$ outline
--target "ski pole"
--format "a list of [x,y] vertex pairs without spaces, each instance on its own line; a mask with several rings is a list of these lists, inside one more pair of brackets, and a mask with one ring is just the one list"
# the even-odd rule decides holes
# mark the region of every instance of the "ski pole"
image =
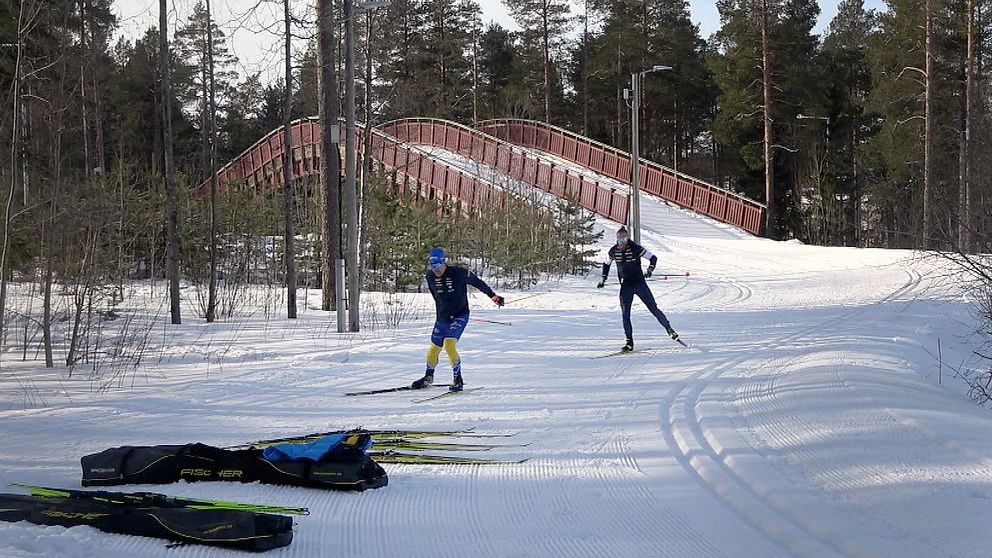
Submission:
[[470,317],[471,320],[488,323],[497,324],[501,325],[512,326],[512,323],[508,322],[504,322],[492,320],[490,320],[474,317]]
[[683,273],[685,274],[679,273],[670,273],[664,272],[660,273],[654,272],[653,277],[660,277],[661,280],[668,280],[669,277],[689,277],[691,272],[687,271]]
[[510,304],[518,301],[542,295],[547,293],[541,292],[537,293],[534,293],[526,296],[514,298],[513,300],[506,301],[506,304]]

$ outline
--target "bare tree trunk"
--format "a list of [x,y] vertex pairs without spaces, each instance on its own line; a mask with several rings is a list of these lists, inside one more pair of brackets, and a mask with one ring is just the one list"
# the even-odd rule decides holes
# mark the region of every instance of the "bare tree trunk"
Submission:
[[589,0],[585,0],[584,5],[582,47],[583,63],[582,80],[583,114],[582,135],[588,137],[588,131],[589,101],[588,88],[589,78],[588,74],[589,68],[588,42],[589,38],[588,22]]
[[297,316],[297,303],[296,299],[297,277],[295,256],[294,205],[294,189],[292,141],[292,114],[293,106],[292,87],[291,16],[289,4],[289,0],[284,0],[285,38],[285,77],[284,100],[283,141],[284,218],[285,224],[284,254],[286,274],[287,302],[287,317],[294,320]]
[[173,158],[171,82],[170,56],[168,34],[168,15],[167,0],[160,0],[159,45],[159,54],[163,124],[163,143],[165,174],[167,194],[168,230],[168,273],[170,285],[170,311],[172,324],[181,324],[180,292],[179,287],[179,264],[180,252],[178,230],[178,197]]
[[[46,263],[43,290],[43,311],[42,322],[43,344],[46,368],[53,368],[54,366],[51,327],[52,321],[51,303],[52,299],[52,291],[54,279],[54,239],[46,236],[46,240],[48,244],[46,247]],[[53,207],[52,218],[50,222],[54,222],[55,197],[52,203]],[[56,147],[55,152],[60,153],[60,147]],[[56,176],[58,177],[60,171],[56,170]]]
[[163,122],[161,100],[161,95],[154,101],[154,114],[152,149],[150,166],[152,174],[157,175],[164,172],[162,168],[164,157],[162,143],[164,133],[161,128]]
[[91,296],[92,285],[95,280],[95,270],[88,269],[94,256],[97,233],[88,230],[80,266],[80,273],[74,288],[73,296],[75,308],[72,331],[69,340],[69,345],[66,360],[66,366],[73,366],[80,358],[77,354],[82,341],[80,330],[83,319],[83,311],[86,306],[87,299]]
[[549,52],[550,48],[549,25],[548,16],[550,7],[549,4],[550,0],[543,0],[542,5],[543,54],[544,102],[545,122],[550,124],[550,54]]
[[21,75],[26,23],[25,18],[26,2],[20,2],[17,26],[16,56],[12,86],[12,128],[10,150],[10,186],[4,208],[3,241],[0,250],[0,336],[5,324],[5,318],[7,287],[7,270],[9,262],[10,236],[10,229],[12,222],[12,208],[14,196],[18,185],[19,168],[21,164],[21,153],[19,141],[21,117]]
[[854,246],[862,247],[862,235],[861,231],[862,209],[861,179],[859,153],[858,149],[859,141],[859,127],[857,123],[852,128],[852,174],[853,190],[852,194],[853,212],[853,228]]
[[959,251],[966,253],[974,252],[973,237],[973,225],[971,215],[971,194],[973,183],[973,171],[974,163],[973,150],[974,146],[973,137],[975,114],[975,0],[967,0],[967,62],[965,96],[965,115],[963,161],[964,171],[959,193],[959,213],[958,233]]
[[364,285],[365,254],[361,246],[368,237],[368,228],[366,197],[367,188],[371,185],[373,167],[372,152],[372,139],[374,114],[373,107],[373,51],[371,38],[373,33],[373,23],[372,10],[366,10],[366,43],[365,106],[362,160],[362,179],[359,183],[359,188],[357,200],[358,205],[359,233],[359,249],[358,282],[360,286]]
[[[364,118],[365,124],[363,135],[362,179],[359,185],[358,199],[359,209],[358,213],[360,224],[359,233],[361,243],[367,238],[367,228],[365,196],[366,190],[372,180],[372,134],[374,114],[372,89],[373,85],[373,52],[371,39],[373,31],[373,23],[372,10],[366,10],[366,41],[365,112]],[[364,270],[362,249],[359,249],[359,284],[363,285]]]
[[84,72],[87,67],[85,60],[85,55],[88,51],[86,44],[86,1],[80,0],[79,5],[79,22],[80,44],[84,58],[84,63],[80,64],[79,74],[80,94],[80,112],[82,128],[84,174],[88,181],[89,177],[90,179],[93,166],[90,150],[89,128],[88,115],[86,78]]
[[209,275],[208,298],[205,320],[209,323],[215,321],[217,304],[218,250],[218,209],[217,205],[218,191],[216,135],[216,114],[217,110],[216,101],[216,87],[214,71],[214,64],[211,7],[210,0],[205,0],[205,7],[207,19],[206,34],[206,48],[207,72],[209,80],[208,113],[207,117],[208,131],[208,159],[207,170],[210,182],[210,220]]
[[364,117],[365,123],[363,139],[362,182],[362,190],[359,196],[360,205],[364,198],[364,190],[372,170],[371,145],[373,121],[374,117],[372,89],[373,85],[373,55],[371,38],[373,31],[373,25],[372,10],[366,10],[366,62],[365,85],[365,113]]
[[[60,196],[62,173],[62,148],[64,103],[67,68],[66,60],[68,56],[66,36],[61,37],[61,71],[59,83],[55,92],[53,112],[54,140],[52,147],[53,187],[47,224],[42,230],[45,244],[45,268],[42,289],[43,298],[42,323],[43,346],[46,368],[54,368],[51,326],[52,322],[52,294],[54,279],[55,241],[56,221]],[[63,23],[63,27],[67,26],[70,1],[66,1]]]
[[932,192],[934,139],[933,134],[933,115],[932,82],[934,68],[933,63],[933,11],[932,0],[925,0],[925,104],[924,159],[923,210],[922,240],[921,247],[925,249],[931,247],[932,221]]
[[321,163],[323,187],[322,203],[323,207],[322,261],[322,309],[326,311],[337,309],[337,301],[335,296],[336,282],[335,270],[336,262],[341,256],[340,170],[339,100],[337,92],[335,51],[336,45],[333,0],[317,0],[318,54],[320,65],[320,81]]
[[358,255],[358,205],[356,188],[355,105],[354,22],[354,9],[353,0],[344,0],[346,45],[346,129],[345,172],[346,181],[344,195],[347,208],[347,254],[348,322],[349,331],[356,332],[360,330],[360,306],[359,301],[360,293]]
[[473,124],[479,122],[478,111],[478,41],[481,33],[479,29],[473,29],[472,48],[472,96],[473,116],[472,118]]
[[672,94],[674,107],[673,110],[673,125],[672,129],[673,133],[673,170],[678,171],[679,167],[680,151],[680,131],[679,110],[677,93]]
[[95,151],[94,155],[95,159],[95,168],[97,172],[104,173],[106,168],[106,159],[104,150],[102,128],[102,118],[100,90],[97,86],[97,80],[96,76],[91,74],[92,85],[94,106],[94,124],[95,136],[94,141]]
[[774,186],[774,162],[772,148],[772,94],[769,35],[769,11],[768,0],[762,0],[761,28],[762,40],[762,69],[763,91],[763,116],[764,134],[763,145],[765,169],[765,195],[767,207],[766,211],[765,236],[772,238],[777,238],[776,223],[776,210]]
[[613,144],[619,146],[622,137],[624,137],[622,128],[622,124],[624,120],[623,115],[623,107],[624,103],[621,91],[623,82],[621,58],[622,55],[621,44],[619,40],[617,42],[617,77],[616,82],[617,86],[616,105],[617,112],[616,117],[616,122],[615,135],[613,139]]

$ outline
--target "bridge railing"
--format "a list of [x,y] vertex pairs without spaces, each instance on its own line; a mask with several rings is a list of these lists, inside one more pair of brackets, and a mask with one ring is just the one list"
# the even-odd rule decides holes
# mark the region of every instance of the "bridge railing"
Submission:
[[[766,205],[647,160],[640,160],[640,189],[678,205],[708,216],[716,220],[737,226],[755,235],[761,235],[764,227]],[[628,153],[554,126],[529,120],[501,119],[479,122],[476,128],[500,139],[521,146],[541,150],[588,168],[628,185],[631,183],[631,161]]]
[[410,118],[389,122],[380,126],[380,130],[402,141],[439,147],[465,157],[558,197],[575,199],[583,208],[619,223],[626,223],[629,205],[628,192],[589,178],[562,165],[556,165],[533,155],[520,147],[512,143],[458,123],[436,119]]
[[[370,153],[374,161],[394,173],[394,183],[425,198],[446,200],[459,204],[464,210],[494,205],[500,207],[504,204],[504,192],[486,180],[462,171],[434,158],[414,146],[408,145],[380,131],[373,130]],[[283,128],[272,131],[218,171],[221,192],[235,184],[247,186],[255,194],[282,184]],[[319,174],[321,166],[320,148],[321,124],[315,116],[294,121],[291,126],[291,147],[294,178],[299,178]],[[363,149],[363,129],[358,127],[356,145]],[[199,186],[201,194],[205,194],[209,186],[207,182]],[[340,147],[344,147],[344,126],[341,126]]]

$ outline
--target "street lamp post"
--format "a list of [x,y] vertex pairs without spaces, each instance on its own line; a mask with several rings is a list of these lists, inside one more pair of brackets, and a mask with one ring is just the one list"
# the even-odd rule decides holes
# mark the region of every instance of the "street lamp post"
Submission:
[[[349,330],[354,332],[360,329],[360,307],[359,303],[360,287],[358,261],[358,204],[356,186],[355,70],[354,57],[354,18],[356,13],[390,5],[388,0],[374,0],[355,4],[353,0],[344,0],[344,7],[346,52],[345,60],[346,82],[345,100],[346,114],[345,181],[344,203],[347,209],[347,223],[348,311]],[[342,306],[339,301],[339,325]]]
[[639,180],[639,112],[641,101],[641,86],[644,75],[655,72],[673,70],[672,66],[656,65],[652,68],[631,74],[631,90],[624,95],[630,99],[631,115],[631,205],[629,213],[628,225],[631,230],[631,235],[635,243],[640,243]]

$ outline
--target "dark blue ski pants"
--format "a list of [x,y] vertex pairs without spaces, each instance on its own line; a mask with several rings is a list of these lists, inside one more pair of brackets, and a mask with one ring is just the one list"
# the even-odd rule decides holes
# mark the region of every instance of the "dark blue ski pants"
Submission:
[[642,281],[631,283],[622,283],[620,290],[620,299],[624,332],[627,339],[632,339],[632,326],[630,316],[634,295],[638,296],[645,305],[663,327],[667,330],[671,329],[670,323],[664,313],[659,309],[651,292],[646,282]]

